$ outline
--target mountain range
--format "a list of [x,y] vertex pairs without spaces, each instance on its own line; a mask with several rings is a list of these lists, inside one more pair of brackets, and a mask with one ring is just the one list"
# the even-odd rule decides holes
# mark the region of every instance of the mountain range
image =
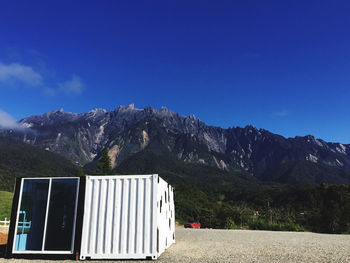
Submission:
[[11,130],[1,131],[5,135],[41,149],[58,154],[68,159],[75,165],[84,166],[88,169],[93,169],[103,148],[108,148],[113,167],[117,170],[123,167],[131,167],[135,156],[153,156],[153,161],[165,157],[173,161],[204,167],[208,167],[228,173],[240,173],[257,180],[299,185],[304,184],[318,184],[323,182],[345,184],[350,184],[350,145],[346,144],[325,142],[310,135],[302,137],[286,138],[263,129],[257,129],[253,126],[225,128],[210,126],[193,116],[182,116],[164,107],[157,109],[150,107],[138,109],[132,105],[119,107],[111,111],[96,109],[86,113],[72,113],[58,110],[39,115],[30,116],[19,121],[19,128]]

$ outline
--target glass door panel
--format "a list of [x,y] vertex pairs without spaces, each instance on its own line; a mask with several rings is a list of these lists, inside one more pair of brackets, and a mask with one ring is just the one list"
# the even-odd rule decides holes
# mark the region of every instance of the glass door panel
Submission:
[[15,247],[14,251],[25,251],[29,250],[34,251],[41,251],[42,249],[46,212],[47,201],[49,186],[49,179],[39,179],[31,180],[23,179],[22,194],[18,218],[16,237]]
[[72,242],[74,227],[75,218],[76,200],[77,195],[78,179],[52,179],[49,206],[46,234],[45,245],[44,249],[51,251],[70,251],[72,248]]

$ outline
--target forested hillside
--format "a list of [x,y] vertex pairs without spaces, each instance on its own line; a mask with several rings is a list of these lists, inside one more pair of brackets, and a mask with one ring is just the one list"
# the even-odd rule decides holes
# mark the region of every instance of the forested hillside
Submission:
[[42,150],[38,148],[19,141],[4,135],[0,133],[0,190],[13,191],[13,188],[15,177],[25,177],[48,176],[71,176],[75,174],[76,170],[76,166],[71,163],[70,161],[59,155],[48,151]]
[[117,173],[124,174],[158,173],[175,187],[176,218],[181,222],[196,219],[200,221],[203,227],[218,228],[237,228],[294,231],[310,231],[326,233],[350,233],[350,185],[333,185],[323,184],[316,186],[291,186],[273,183],[268,184],[260,182],[253,177],[243,173],[232,173],[209,167],[181,162],[164,155],[157,155],[143,151],[124,161],[117,169]]

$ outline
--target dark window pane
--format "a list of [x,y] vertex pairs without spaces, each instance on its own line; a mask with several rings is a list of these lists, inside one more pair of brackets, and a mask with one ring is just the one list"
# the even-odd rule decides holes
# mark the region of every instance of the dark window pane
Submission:
[[71,251],[73,228],[75,211],[76,197],[77,191],[78,179],[53,179],[52,181],[50,198],[49,205],[48,221],[47,224],[46,233],[45,250]]
[[45,179],[24,179],[23,183],[19,217],[17,228],[15,251],[25,251],[29,250],[38,251],[42,250],[42,243],[45,221],[47,201],[48,194],[49,180]]

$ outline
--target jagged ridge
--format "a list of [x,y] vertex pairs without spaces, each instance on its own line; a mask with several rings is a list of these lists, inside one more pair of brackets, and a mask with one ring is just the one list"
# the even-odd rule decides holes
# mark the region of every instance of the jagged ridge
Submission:
[[[159,110],[149,107],[138,109],[132,105],[127,106],[120,106],[116,110],[108,111],[101,109],[96,109],[86,113],[71,113],[61,110],[53,111],[40,115],[31,116],[20,121],[21,125],[28,128],[16,133],[23,141],[60,154],[72,160],[77,164],[84,165],[97,159],[100,151],[105,147],[111,149],[109,153],[114,167],[116,167],[129,157],[147,148],[155,152],[162,148],[180,160],[193,163],[204,164],[217,167],[224,170],[233,170],[242,169],[261,179],[280,178],[269,174],[278,171],[286,172],[286,165],[296,162],[319,165],[342,170],[350,170],[350,146],[338,143],[329,143],[311,136],[288,138],[271,133],[263,129],[257,130],[254,126],[236,127],[226,129],[210,126],[192,116],[182,116],[163,107]],[[342,182],[350,182],[350,178],[344,174]],[[332,182],[332,176],[327,176],[327,181]],[[292,174],[294,169],[290,169]]]

